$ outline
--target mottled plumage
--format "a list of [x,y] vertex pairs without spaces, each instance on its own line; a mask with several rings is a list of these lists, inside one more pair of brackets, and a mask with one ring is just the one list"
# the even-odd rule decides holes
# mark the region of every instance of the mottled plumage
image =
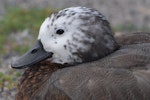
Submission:
[[[111,29],[107,20],[99,13],[95,10],[89,8],[81,7],[74,7],[65,9],[47,18],[41,26],[40,33],[38,38],[43,46],[42,48],[48,52],[52,52],[53,54],[50,58],[44,61],[35,64],[31,66],[31,64],[26,67],[28,67],[25,71],[18,84],[18,92],[16,96],[16,100],[150,100],[150,37],[149,33],[140,33],[126,34],[114,37]],[[14,68],[22,68],[22,66],[18,67],[16,63],[11,65]],[[71,21],[70,25],[67,24]],[[80,15],[85,17],[79,17]],[[83,25],[83,23],[87,23]],[[62,29],[58,31],[58,29]]]
[[[87,62],[99,59],[111,53],[116,50],[118,46],[113,36],[113,33],[109,25],[109,23],[103,15],[97,11],[93,9],[84,7],[70,7],[72,8],[67,8],[58,12],[58,13],[53,14],[49,17],[45,19],[45,20],[41,26],[38,38],[42,42],[43,46],[43,48],[47,51],[54,52],[52,59],[51,57],[51,62],[60,63],[62,64],[67,63],[74,65],[85,62]],[[65,32],[64,33],[60,35],[61,34],[57,34],[57,31],[61,29]]]
[[136,44],[143,43],[150,43],[150,33],[142,32],[138,32],[134,33],[130,34],[131,33],[127,34],[129,33],[124,34],[116,35],[116,40],[119,44],[120,45]]

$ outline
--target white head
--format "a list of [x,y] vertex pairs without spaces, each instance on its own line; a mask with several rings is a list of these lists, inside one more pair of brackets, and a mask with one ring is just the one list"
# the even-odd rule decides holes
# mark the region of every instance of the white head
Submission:
[[117,47],[117,44],[114,39],[112,31],[110,28],[108,21],[106,19],[102,14],[95,10],[90,8],[82,7],[72,7],[59,11],[58,13],[54,14],[47,18],[45,20],[41,26],[39,33],[38,39],[41,40],[44,49],[49,52],[53,52],[53,55],[50,60],[54,63],[59,63],[63,64],[65,63],[72,64],[76,64],[80,63],[87,62],[99,59],[109,54],[114,51]]

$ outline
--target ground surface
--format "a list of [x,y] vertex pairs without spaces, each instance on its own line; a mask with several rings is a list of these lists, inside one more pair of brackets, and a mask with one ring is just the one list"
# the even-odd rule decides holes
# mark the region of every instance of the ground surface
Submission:
[[129,23],[134,24],[140,27],[144,27],[149,26],[150,28],[150,5],[150,0],[0,0],[0,14],[1,16],[4,12],[5,14],[5,8],[13,6],[17,7],[19,6],[27,8],[34,7],[43,7],[41,8],[47,7],[51,7],[56,9],[60,9],[72,6],[85,6],[95,8],[102,12],[111,22],[114,25],[119,25],[123,23],[125,24]]

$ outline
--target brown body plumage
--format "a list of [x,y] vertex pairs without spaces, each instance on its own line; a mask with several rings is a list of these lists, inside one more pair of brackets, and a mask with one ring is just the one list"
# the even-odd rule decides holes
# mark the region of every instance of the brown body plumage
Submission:
[[150,33],[135,33],[133,34],[116,37],[117,41],[121,45],[120,49],[109,55],[99,60],[75,66],[68,67],[64,68],[64,66],[56,64],[52,64],[48,61],[44,61],[29,68],[25,70],[23,75],[18,84],[18,92],[16,96],[16,100],[150,100],[150,43]]

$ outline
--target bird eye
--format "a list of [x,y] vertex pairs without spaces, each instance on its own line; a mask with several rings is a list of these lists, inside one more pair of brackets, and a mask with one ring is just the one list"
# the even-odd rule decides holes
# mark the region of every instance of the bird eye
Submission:
[[56,34],[60,35],[64,33],[64,30],[62,29],[58,29],[56,32]]

